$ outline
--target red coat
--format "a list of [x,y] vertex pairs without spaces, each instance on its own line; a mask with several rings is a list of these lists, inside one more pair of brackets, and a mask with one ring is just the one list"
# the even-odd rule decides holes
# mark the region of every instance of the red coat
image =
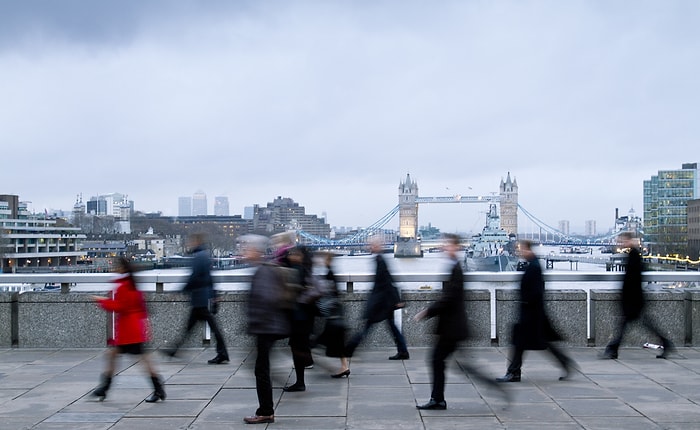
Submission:
[[98,301],[99,305],[105,310],[115,312],[114,345],[122,345],[138,343],[142,343],[149,340],[148,331],[148,317],[146,305],[142,294],[135,286],[130,276],[122,276],[116,280],[117,285],[112,294],[113,298]]

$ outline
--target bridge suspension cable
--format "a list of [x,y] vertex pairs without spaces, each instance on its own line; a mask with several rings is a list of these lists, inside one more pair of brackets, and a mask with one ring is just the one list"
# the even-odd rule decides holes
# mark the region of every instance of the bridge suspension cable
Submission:
[[366,228],[359,231],[353,235],[339,240],[330,239],[311,234],[302,230],[298,230],[297,233],[302,237],[310,241],[312,245],[335,246],[342,246],[363,244],[367,242],[367,238],[372,235],[383,229],[386,224],[393,219],[395,215],[399,212],[399,206],[397,205],[378,220]]
[[518,203],[518,207],[524,215],[539,227],[546,231],[546,232],[559,237],[561,241],[580,243],[581,241],[580,239],[569,236],[566,234],[555,228],[550,226],[541,220],[531,213]]

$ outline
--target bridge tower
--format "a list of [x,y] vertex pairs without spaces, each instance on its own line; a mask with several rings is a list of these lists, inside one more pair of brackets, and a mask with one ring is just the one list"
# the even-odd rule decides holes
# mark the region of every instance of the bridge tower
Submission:
[[500,192],[500,217],[501,227],[510,234],[513,234],[517,236],[518,228],[517,218],[518,200],[518,185],[514,177],[511,182],[510,172],[508,172],[507,178],[505,181],[501,179],[499,190]]
[[418,187],[416,182],[411,180],[410,174],[407,174],[405,181],[400,183],[398,188],[399,206],[399,232],[394,249],[394,255],[396,258],[405,257],[421,257],[422,253],[417,239],[418,225],[418,205],[416,200],[418,196]]

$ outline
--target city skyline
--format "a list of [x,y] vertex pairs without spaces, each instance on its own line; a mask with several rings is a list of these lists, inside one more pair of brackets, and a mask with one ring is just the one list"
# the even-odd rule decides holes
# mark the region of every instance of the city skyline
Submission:
[[[490,195],[509,171],[519,182],[521,205],[551,226],[568,219],[572,232],[583,232],[586,220],[594,220],[600,234],[614,224],[614,211],[643,213],[643,181],[661,170],[698,161],[692,152],[700,127],[693,115],[700,88],[697,75],[700,3],[637,1],[632,13],[627,3],[541,2],[494,3],[449,1],[432,4],[388,1],[322,4],[301,0],[272,5],[265,2],[56,2],[29,1],[0,3],[0,138],[4,149],[0,179],[4,192],[32,202],[33,211],[70,208],[74,196],[126,192],[139,211],[177,215],[177,197],[202,189],[210,196],[228,196],[231,214],[284,195],[306,206],[308,213],[325,214],[335,226],[367,226],[395,207],[397,186],[407,172],[418,182],[421,196]],[[475,231],[481,228],[487,208],[468,205],[422,205],[418,224],[439,226],[444,231]]]

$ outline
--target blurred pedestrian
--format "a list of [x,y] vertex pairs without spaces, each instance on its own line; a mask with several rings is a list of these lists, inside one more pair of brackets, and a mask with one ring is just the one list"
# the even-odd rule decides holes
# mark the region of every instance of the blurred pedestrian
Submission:
[[313,329],[316,311],[316,302],[323,294],[321,285],[313,275],[313,258],[311,252],[305,247],[298,246],[288,250],[287,267],[297,270],[298,283],[302,288],[300,293],[297,297],[295,305],[292,311],[291,331],[289,344],[292,352],[296,381],[292,384],[283,387],[284,392],[301,392],[306,390],[305,379],[305,369],[313,366],[314,362],[311,354],[310,339]]
[[270,352],[274,342],[290,335],[290,322],[288,312],[282,305],[285,294],[285,282],[282,275],[276,268],[274,263],[263,263],[262,258],[267,246],[267,240],[264,236],[252,235],[246,235],[241,238],[243,245],[245,259],[257,267],[252,279],[249,294],[247,315],[248,319],[248,333],[255,336],[257,356],[255,363],[255,371],[256,389],[259,405],[254,415],[245,417],[244,421],[249,424],[274,423],[274,407],[270,369]]
[[189,246],[192,257],[192,265],[191,274],[183,290],[189,294],[191,306],[189,317],[183,333],[174,343],[172,348],[166,348],[160,351],[171,357],[175,357],[180,347],[185,341],[198,321],[206,321],[215,337],[217,355],[208,361],[209,364],[222,364],[230,362],[225,342],[211,309],[219,308],[216,303],[217,298],[211,274],[211,261],[209,251],[206,246],[205,237],[200,233],[192,233],[189,238]]
[[428,308],[421,311],[413,318],[416,322],[427,318],[438,317],[438,322],[436,327],[437,341],[434,346],[431,357],[432,373],[432,387],[431,398],[427,403],[417,406],[418,409],[435,410],[443,410],[447,408],[444,394],[446,360],[456,349],[459,342],[467,339],[468,331],[464,297],[464,279],[461,265],[457,257],[460,239],[456,234],[445,234],[444,239],[443,249],[451,263],[451,270],[449,278],[444,284],[438,300],[431,304]]
[[107,366],[102,376],[100,386],[93,391],[92,395],[104,400],[109,389],[115,372],[117,356],[122,353],[140,356],[140,361],[146,369],[153,385],[154,393],[144,400],[150,403],[165,400],[166,396],[162,382],[150,359],[150,355],[144,351],[144,343],[149,340],[148,314],[143,295],[137,288],[134,279],[131,264],[123,256],[116,259],[115,270],[119,275],[115,280],[116,286],[112,293],[112,298],[93,296],[94,300],[106,311],[115,313],[114,337],[111,341],[112,345],[107,354]]
[[569,376],[573,361],[554,345],[553,341],[561,340],[561,338],[552,327],[544,309],[544,298],[545,284],[540,263],[532,248],[532,242],[522,239],[519,243],[519,254],[526,260],[526,267],[520,282],[520,313],[519,322],[514,325],[512,337],[513,346],[507,373],[502,377],[495,379],[499,382],[519,382],[521,378],[521,369],[525,350],[547,350],[558,360],[565,373],[558,379],[563,380]]
[[406,360],[410,358],[404,337],[395,324],[393,318],[395,309],[402,309],[404,306],[382,254],[382,242],[377,238],[371,238],[370,243],[370,249],[374,256],[376,267],[374,284],[367,301],[364,313],[365,325],[363,329],[352,338],[346,346],[345,357],[351,357],[359,344],[367,335],[374,324],[386,321],[396,344],[398,353],[388,358],[392,360]]
[[332,378],[340,378],[347,377],[351,374],[348,364],[348,360],[344,352],[346,327],[343,305],[341,301],[336,279],[332,267],[333,254],[329,252],[324,255],[324,263],[326,270],[324,277],[327,284],[326,294],[318,300],[317,305],[319,312],[324,318],[324,327],[323,331],[316,340],[316,343],[326,346],[326,356],[331,357],[335,357],[340,359],[340,369],[331,375]]
[[674,349],[672,342],[662,334],[655,323],[644,310],[644,300],[642,288],[642,273],[643,267],[641,255],[638,248],[638,242],[630,232],[623,232],[618,235],[618,240],[622,247],[629,249],[622,287],[622,319],[614,338],[607,346],[601,358],[608,359],[617,359],[619,347],[629,323],[641,318],[641,323],[649,330],[661,339],[663,350],[656,358],[666,358]]

